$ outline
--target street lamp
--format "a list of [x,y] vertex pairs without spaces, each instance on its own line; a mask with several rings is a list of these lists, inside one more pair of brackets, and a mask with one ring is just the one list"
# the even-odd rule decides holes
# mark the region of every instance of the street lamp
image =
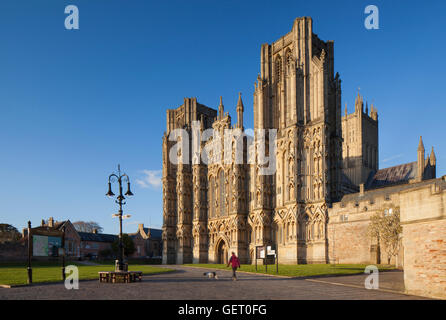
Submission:
[[[125,198],[122,193],[122,183],[127,181],[127,191],[124,195],[127,196],[134,196],[130,189],[130,182],[129,178],[125,173],[121,175],[120,169],[120,165],[118,165],[118,174],[114,174],[114,173],[109,176],[108,183],[108,192],[105,194],[112,199],[115,195],[112,191],[111,187],[111,183],[117,181],[119,185],[119,194],[115,201],[119,206],[119,210],[117,215],[112,215],[119,217],[120,230],[119,237],[119,245],[118,266],[118,271],[124,271],[123,262],[123,253],[122,230],[122,225],[123,213],[122,206],[126,204]],[[130,215],[125,215],[124,218],[128,218],[126,217]]]

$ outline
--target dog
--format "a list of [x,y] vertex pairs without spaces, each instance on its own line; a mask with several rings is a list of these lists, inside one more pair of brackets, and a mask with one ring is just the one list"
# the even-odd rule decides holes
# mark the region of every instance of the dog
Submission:
[[218,274],[217,276],[216,272],[204,272],[206,273],[202,274],[210,279],[212,279],[213,278],[218,280]]

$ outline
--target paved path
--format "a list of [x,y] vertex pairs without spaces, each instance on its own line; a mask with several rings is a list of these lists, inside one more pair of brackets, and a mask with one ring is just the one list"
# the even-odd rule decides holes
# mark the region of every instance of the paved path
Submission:
[[[357,275],[353,278],[345,277],[318,278],[311,281],[304,279],[293,279],[243,273],[238,273],[239,281],[231,281],[231,271],[208,269],[217,272],[219,276],[218,280],[205,278],[203,274],[207,269],[193,268],[180,266],[166,266],[177,270],[175,272],[155,275],[143,276],[143,283],[119,284],[106,284],[95,281],[80,281],[78,290],[66,290],[63,283],[34,285],[30,287],[0,288],[0,300],[7,299],[62,299],[66,300],[77,299],[183,299],[231,299],[235,300],[252,299],[377,299],[421,299],[420,297],[375,290],[369,290],[354,286],[362,284]],[[342,278],[356,279],[351,284],[338,285],[329,283],[335,281],[341,282]]]

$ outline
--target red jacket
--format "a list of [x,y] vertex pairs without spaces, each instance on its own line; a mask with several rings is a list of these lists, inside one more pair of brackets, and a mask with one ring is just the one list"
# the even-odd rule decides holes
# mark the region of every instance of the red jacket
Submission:
[[230,264],[231,262],[232,268],[238,268],[236,267],[240,268],[240,263],[238,257],[234,255],[232,255],[229,261]]

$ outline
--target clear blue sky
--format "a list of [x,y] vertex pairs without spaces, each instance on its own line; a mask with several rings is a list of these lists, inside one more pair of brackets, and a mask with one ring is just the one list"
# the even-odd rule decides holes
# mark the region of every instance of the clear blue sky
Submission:
[[[446,46],[444,17],[446,6],[444,1],[248,1],[213,1],[35,0],[1,0],[0,5],[0,145],[1,151],[0,220],[22,229],[29,218],[35,226],[43,218],[98,221],[107,233],[118,233],[118,224],[110,215],[118,210],[113,201],[105,197],[108,176],[119,163],[132,180],[134,196],[124,209],[134,216],[124,224],[124,232],[135,232],[137,222],[160,228],[162,224],[162,193],[154,178],[143,186],[134,182],[147,177],[142,170],[148,170],[156,176],[161,168],[161,140],[165,127],[165,109],[180,106],[185,96],[198,98],[200,102],[216,109],[221,94],[226,108],[234,117],[238,91],[243,93],[246,127],[252,127],[252,104],[253,84],[259,71],[260,44],[274,41],[291,29],[294,17],[311,15],[315,32],[322,40],[335,40],[335,67],[342,77],[343,100],[351,113],[358,86],[367,101],[375,103],[379,113],[379,156],[381,168],[415,160],[419,136],[423,135],[426,151],[434,145],[437,157],[437,177],[446,174],[445,103]],[[71,31],[64,29],[64,7],[70,4],[78,5],[80,15],[80,29]],[[364,29],[364,7],[374,3],[380,10],[380,30]]]

